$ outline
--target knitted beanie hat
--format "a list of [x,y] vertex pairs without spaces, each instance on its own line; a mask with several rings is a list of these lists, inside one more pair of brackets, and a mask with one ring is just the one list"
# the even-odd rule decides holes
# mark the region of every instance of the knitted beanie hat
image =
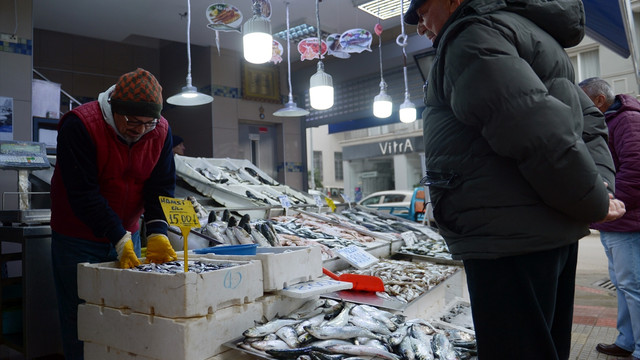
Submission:
[[141,68],[139,68],[134,71],[122,75],[116,84],[116,86],[110,97],[110,101],[113,112],[123,115],[127,115],[151,117],[158,119],[161,117],[161,113],[163,101],[162,94],[162,88],[154,76],[149,72]]

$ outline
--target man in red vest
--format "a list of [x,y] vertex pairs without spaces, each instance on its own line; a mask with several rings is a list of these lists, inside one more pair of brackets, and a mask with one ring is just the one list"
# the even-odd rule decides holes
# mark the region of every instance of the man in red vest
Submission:
[[120,268],[130,268],[140,265],[140,217],[144,214],[147,237],[146,262],[162,263],[176,259],[176,254],[166,236],[168,226],[159,201],[159,196],[173,197],[175,188],[175,165],[173,160],[171,132],[167,121],[161,116],[162,104],[162,89],[154,76],[141,68],[121,76],[116,84],[99,95],[98,99],[78,107],[64,115],[58,124],[57,161],[51,184],[52,265],[58,300],[65,359],[83,359],[83,343],[77,339],[77,308],[81,301],[78,297],[77,284],[77,264],[82,262],[95,263],[119,260]]

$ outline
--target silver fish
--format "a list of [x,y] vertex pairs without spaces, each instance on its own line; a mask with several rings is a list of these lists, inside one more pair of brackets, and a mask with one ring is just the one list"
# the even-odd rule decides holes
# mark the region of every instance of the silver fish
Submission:
[[315,326],[319,325],[325,321],[324,317],[326,316],[322,313],[305,320],[301,322],[296,325],[295,329],[298,335],[302,335],[307,332],[305,331],[303,327],[310,325]]
[[239,242],[241,244],[254,244],[252,236],[244,229],[238,226],[235,226],[231,228],[235,237]]
[[299,347],[298,336],[295,329],[291,325],[287,325],[282,327],[275,332],[276,335],[288,345],[292,348]]
[[251,343],[251,347],[262,351],[282,349],[290,349],[290,348],[283,340],[278,339],[278,340],[259,341],[253,342]]
[[434,354],[438,355],[438,358],[444,360],[460,360],[456,353],[453,347],[445,335],[441,333],[436,333],[433,337],[431,344]]
[[375,333],[385,335],[389,335],[392,333],[386,325],[375,319],[370,317],[365,318],[360,316],[350,316],[349,321],[352,324],[362,328],[367,329]]
[[317,315],[323,312],[323,307],[326,303],[326,299],[320,299],[316,300],[311,300],[306,302],[299,308],[287,316],[287,318],[294,319],[304,319],[312,317]]
[[327,347],[327,351],[328,350],[335,353],[339,353],[352,355],[363,356],[375,356],[379,357],[383,359],[392,360],[401,360],[401,357],[393,353],[387,351],[372,347],[359,345],[335,345]]
[[405,337],[407,335],[409,326],[408,324],[404,324],[400,326],[389,336],[388,341],[391,346],[398,346]]
[[250,234],[256,244],[257,244],[261,247],[270,247],[272,246],[269,242],[260,231],[253,230]]
[[348,324],[350,312],[351,310],[355,305],[356,304],[346,302],[348,303],[345,303],[341,312],[336,316],[332,319],[327,322],[326,325],[331,326],[344,326]]
[[432,340],[430,336],[423,331],[422,327],[417,324],[410,325],[409,334],[412,339],[414,339],[412,342],[412,347],[416,356],[416,360],[433,360],[434,356],[431,345]]
[[[339,327],[333,326],[307,326],[305,328],[310,334],[319,339],[349,339],[359,337],[367,337],[382,340],[382,337],[366,329],[356,326],[348,325]],[[359,353],[354,355],[360,355]]]
[[243,334],[246,337],[259,337],[274,333],[282,327],[284,326],[297,324],[300,320],[290,319],[274,319],[264,324],[255,326],[244,331]]
[[416,357],[415,352],[413,347],[413,343],[414,339],[410,336],[405,336],[402,340],[398,346],[398,350],[404,359],[409,360],[416,360]]
[[391,331],[395,331],[398,325],[391,320],[395,315],[387,311],[381,310],[369,305],[358,305],[359,309],[353,309],[352,312],[354,311],[359,316],[361,310],[364,310],[370,316],[386,325]]

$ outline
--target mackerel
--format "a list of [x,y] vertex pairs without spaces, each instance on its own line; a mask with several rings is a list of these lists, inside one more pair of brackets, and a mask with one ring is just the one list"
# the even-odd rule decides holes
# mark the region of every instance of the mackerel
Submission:
[[335,345],[327,348],[330,352],[345,354],[361,356],[376,356],[384,359],[391,360],[401,360],[401,357],[393,353],[376,348],[367,346],[357,345]]
[[261,325],[255,326],[244,331],[243,334],[246,337],[260,337],[265,336],[269,334],[274,333],[282,327],[284,326],[297,324],[300,320],[290,319],[275,319]]
[[382,337],[366,329],[356,326],[348,325],[339,327],[335,326],[307,326],[305,328],[310,334],[319,339],[349,339],[359,337],[367,337],[382,340]]

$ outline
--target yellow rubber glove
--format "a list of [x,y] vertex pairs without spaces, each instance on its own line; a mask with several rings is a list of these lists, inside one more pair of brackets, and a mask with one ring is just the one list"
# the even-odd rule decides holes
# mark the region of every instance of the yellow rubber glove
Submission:
[[160,264],[165,262],[172,261],[177,259],[177,255],[170,243],[166,235],[158,234],[152,234],[147,237],[147,246],[146,259],[145,263],[156,263]]
[[140,265],[140,261],[134,251],[133,243],[131,238],[131,234],[128,230],[123,237],[118,242],[115,247],[118,255],[118,259],[120,263],[120,268],[125,269],[132,268]]

